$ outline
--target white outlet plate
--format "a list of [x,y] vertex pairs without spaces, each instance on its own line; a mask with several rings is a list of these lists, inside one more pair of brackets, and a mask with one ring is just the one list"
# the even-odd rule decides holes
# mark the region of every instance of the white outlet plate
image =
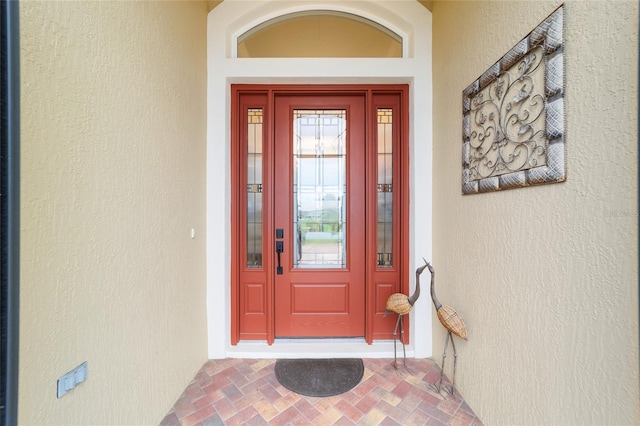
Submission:
[[75,368],[71,371],[60,377],[57,382],[57,398],[61,398],[65,394],[79,384],[83,382],[87,379],[87,369],[89,363],[85,362]]

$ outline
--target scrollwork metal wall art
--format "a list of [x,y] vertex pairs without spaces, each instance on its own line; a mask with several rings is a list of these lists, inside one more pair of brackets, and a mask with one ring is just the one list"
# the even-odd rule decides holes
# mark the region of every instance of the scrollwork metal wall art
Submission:
[[463,162],[462,193],[467,194],[494,191],[547,183],[566,181],[565,166],[564,113],[564,6],[560,7],[463,91]]

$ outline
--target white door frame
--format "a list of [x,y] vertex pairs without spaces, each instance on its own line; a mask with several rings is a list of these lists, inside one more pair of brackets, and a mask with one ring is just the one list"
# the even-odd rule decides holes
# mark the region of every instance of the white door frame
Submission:
[[[392,341],[368,345],[362,341],[312,341],[278,342],[269,347],[265,342],[241,342],[233,347],[230,343],[231,314],[230,289],[231,242],[230,225],[230,202],[231,198],[230,175],[230,85],[234,83],[271,84],[409,84],[410,170],[410,269],[422,263],[421,257],[432,258],[432,219],[432,110],[431,13],[415,0],[359,1],[264,1],[226,0],[210,12],[208,19],[207,48],[208,52],[207,165],[207,233],[207,300],[208,354],[211,359],[231,357],[259,358],[263,357],[278,358],[297,356],[332,356],[393,357]],[[255,59],[237,58],[237,38],[247,30],[270,19],[291,13],[312,10],[334,10],[361,16],[379,23],[400,35],[403,40],[403,58],[299,58]],[[421,358],[432,356],[431,300],[425,296],[418,300],[411,315],[411,342],[406,355]],[[412,292],[415,284],[412,278],[410,285]]]

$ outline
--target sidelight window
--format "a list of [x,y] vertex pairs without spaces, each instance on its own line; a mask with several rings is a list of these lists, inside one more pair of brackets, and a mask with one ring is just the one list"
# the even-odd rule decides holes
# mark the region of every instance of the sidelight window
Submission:
[[246,213],[247,218],[246,223],[247,228],[246,231],[247,238],[246,245],[247,268],[258,268],[262,267],[262,245],[263,225],[262,221],[263,199],[263,184],[262,180],[263,172],[263,143],[262,139],[263,131],[263,113],[262,109],[247,109],[247,128],[246,147],[247,151],[246,160],[247,164]]
[[377,204],[378,265],[378,267],[393,267],[393,192],[394,188],[393,181],[393,110],[379,108],[377,112]]

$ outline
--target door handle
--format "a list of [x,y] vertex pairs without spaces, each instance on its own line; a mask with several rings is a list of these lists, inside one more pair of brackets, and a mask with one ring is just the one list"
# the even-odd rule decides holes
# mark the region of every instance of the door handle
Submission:
[[276,250],[278,263],[277,268],[277,272],[278,276],[283,274],[283,269],[281,265],[281,253],[283,253],[284,249],[284,242],[282,241],[276,241]]

